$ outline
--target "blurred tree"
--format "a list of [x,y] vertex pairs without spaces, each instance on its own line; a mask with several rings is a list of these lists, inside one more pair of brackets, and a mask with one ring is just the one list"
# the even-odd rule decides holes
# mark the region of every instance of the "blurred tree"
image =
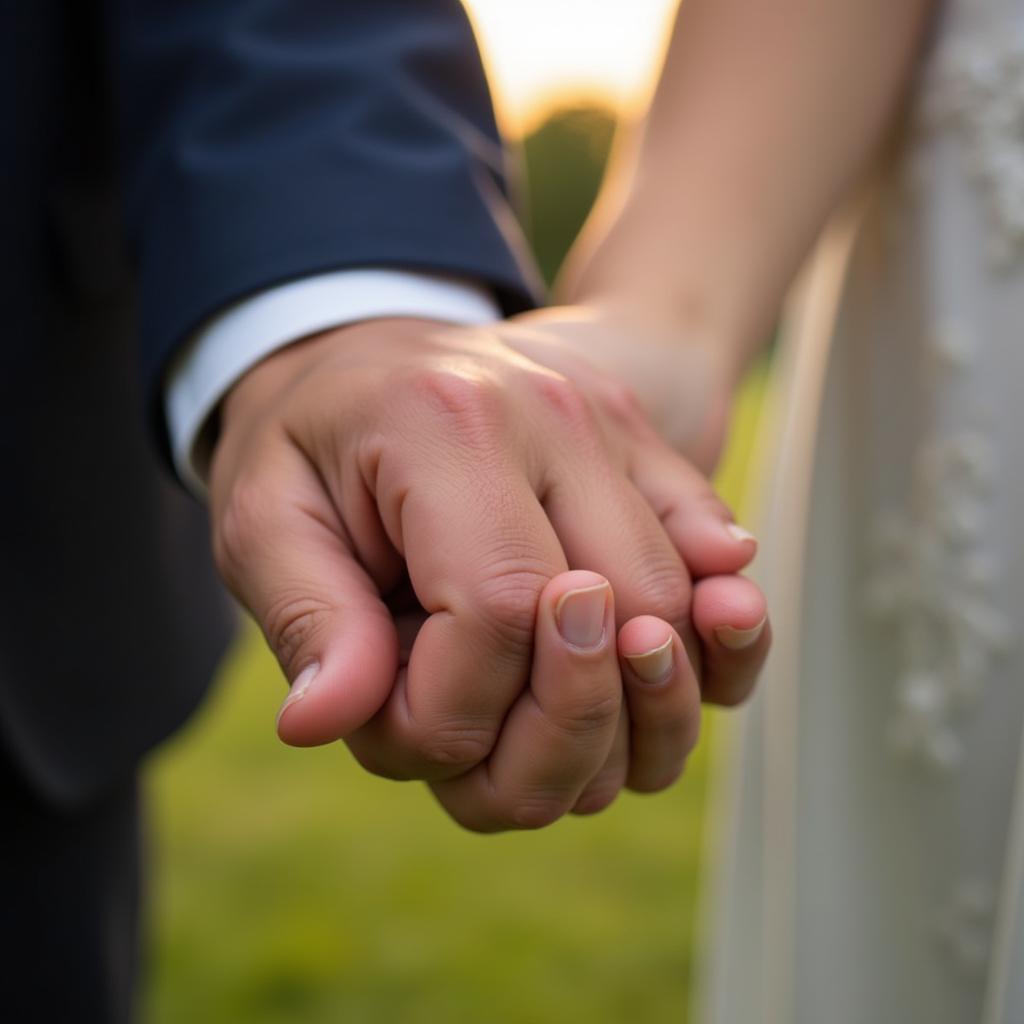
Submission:
[[524,219],[526,230],[544,278],[550,284],[597,196],[617,122],[612,113],[602,107],[580,106],[557,110],[525,138],[523,146],[527,180],[527,204]]

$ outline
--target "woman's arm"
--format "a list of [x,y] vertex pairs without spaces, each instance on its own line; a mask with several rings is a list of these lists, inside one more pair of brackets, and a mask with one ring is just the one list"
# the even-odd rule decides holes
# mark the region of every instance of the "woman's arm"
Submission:
[[645,123],[623,144],[594,211],[570,255],[559,289],[561,301],[606,308],[675,328],[712,344],[729,380],[734,381],[768,334],[785,290],[831,211],[863,170],[897,106],[928,23],[932,0],[774,0],[766,4],[745,0],[683,0],[661,78]]

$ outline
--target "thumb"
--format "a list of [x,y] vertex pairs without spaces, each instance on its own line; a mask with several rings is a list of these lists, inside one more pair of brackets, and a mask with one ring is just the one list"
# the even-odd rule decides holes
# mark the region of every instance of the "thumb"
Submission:
[[370,577],[355,559],[344,528],[318,476],[298,449],[284,439],[264,445],[250,461],[256,468],[244,467],[222,495],[213,487],[213,540],[218,566],[229,587],[254,616],[292,687],[277,717],[277,731],[283,742],[296,746],[312,746],[339,740],[367,722],[384,704],[392,688],[398,667],[398,639],[395,626]]

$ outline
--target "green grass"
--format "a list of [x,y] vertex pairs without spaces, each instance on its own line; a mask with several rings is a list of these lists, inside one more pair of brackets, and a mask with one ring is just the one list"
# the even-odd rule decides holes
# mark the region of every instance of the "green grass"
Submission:
[[546,832],[482,837],[464,833],[446,819],[422,786],[381,781],[364,774],[340,747],[303,752],[284,749],[273,736],[272,722],[282,687],[276,670],[251,632],[233,655],[216,696],[198,726],[161,757],[151,779],[158,851],[155,885],[155,962],[149,998],[150,1020],[161,1022],[394,1021],[423,1022],[609,1020],[678,1021],[690,952],[690,915],[700,834],[704,763],[700,757],[684,783],[660,798],[627,797],[599,818],[567,820]]
[[[303,751],[286,748],[274,738],[273,720],[284,691],[278,671],[255,631],[249,628],[226,663],[218,687],[195,723],[156,757],[149,774],[153,844],[150,976],[144,1005],[150,1024],[254,1024],[348,1022],[542,1024],[572,1020],[679,1024],[685,1017],[708,759],[705,740],[680,783],[667,793],[645,797],[628,794],[597,818],[567,819],[544,832],[481,837],[463,832],[448,820],[420,784],[386,782],[363,773],[341,746]],[[759,375],[741,403],[736,435],[723,465],[721,487],[736,501],[742,484],[761,387]]]

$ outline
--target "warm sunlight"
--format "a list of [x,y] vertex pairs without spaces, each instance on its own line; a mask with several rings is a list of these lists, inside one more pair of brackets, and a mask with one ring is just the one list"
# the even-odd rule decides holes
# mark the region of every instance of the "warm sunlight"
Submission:
[[647,96],[660,57],[670,17],[677,6],[677,0],[464,0],[476,28],[504,127],[511,132],[523,131],[554,99],[598,98],[618,110],[630,110]]

